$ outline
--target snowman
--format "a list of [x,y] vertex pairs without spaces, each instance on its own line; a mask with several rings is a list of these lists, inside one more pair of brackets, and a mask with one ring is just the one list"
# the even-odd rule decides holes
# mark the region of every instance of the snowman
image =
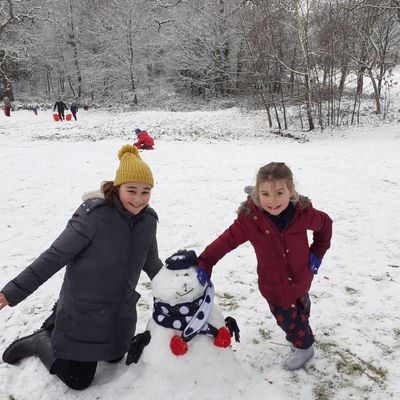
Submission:
[[235,399],[242,389],[238,386],[244,375],[231,347],[231,336],[239,342],[239,330],[235,320],[230,317],[224,318],[221,312],[214,302],[214,287],[206,272],[197,267],[197,257],[194,251],[180,250],[166,260],[165,265],[152,280],[153,308],[152,318],[148,322],[146,331],[135,336],[133,340],[126,360],[126,364],[136,363],[142,379],[152,381],[149,390],[156,391],[163,387],[162,382],[168,387],[173,386],[179,390],[180,398],[196,397],[194,392],[195,388],[201,392],[202,398],[213,398],[216,392],[235,391]]

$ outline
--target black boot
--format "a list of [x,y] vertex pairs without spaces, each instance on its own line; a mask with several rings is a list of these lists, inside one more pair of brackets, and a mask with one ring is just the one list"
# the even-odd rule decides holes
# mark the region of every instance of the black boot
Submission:
[[51,369],[56,359],[51,346],[51,341],[49,332],[45,329],[41,329],[30,335],[22,338],[21,338],[13,342],[5,351],[2,357],[4,362],[11,364],[15,364],[20,360],[27,357],[35,355],[38,356],[47,369],[52,373]]

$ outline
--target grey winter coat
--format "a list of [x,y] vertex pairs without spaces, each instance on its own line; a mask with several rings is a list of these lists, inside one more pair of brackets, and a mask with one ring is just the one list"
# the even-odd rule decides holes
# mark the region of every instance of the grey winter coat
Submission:
[[94,361],[115,359],[124,355],[135,332],[136,320],[136,305],[140,295],[135,291],[141,271],[144,270],[151,280],[163,265],[158,256],[156,236],[157,215],[149,206],[136,216],[124,210],[119,200],[115,199],[115,205],[109,205],[101,198],[86,200],[72,216],[65,229],[52,245],[29,266],[1,290],[5,295],[11,306],[16,305],[32,293],[49,278],[66,265],[66,270],[57,308],[55,328],[52,335],[52,342],[55,355],[60,358],[79,361]]

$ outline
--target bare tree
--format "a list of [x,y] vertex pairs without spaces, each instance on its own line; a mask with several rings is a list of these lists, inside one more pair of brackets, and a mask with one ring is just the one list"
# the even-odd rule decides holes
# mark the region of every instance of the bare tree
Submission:
[[24,29],[28,22],[32,23],[36,20],[44,20],[46,17],[39,2],[34,1],[30,2],[28,1],[4,0],[0,4],[0,81],[3,85],[4,95],[12,101],[14,100],[13,85],[13,80],[16,79],[16,66],[25,56],[27,51],[26,46],[18,46],[22,38],[25,38]]
[[[400,22],[400,6],[397,0],[248,0],[87,0],[83,2],[75,0],[3,0],[0,4],[0,87],[12,98],[16,91],[21,96],[33,96],[38,94],[72,96],[113,103],[138,104],[145,105],[147,98],[162,96],[172,100],[176,95],[202,99],[221,98],[265,107],[268,127],[281,131],[295,124],[310,130],[328,125],[345,123],[350,114],[353,123],[358,123],[362,101],[373,102],[377,113],[381,112],[382,88],[389,71],[397,62]],[[365,95],[365,81],[371,84],[373,97]],[[299,110],[298,116],[288,112],[289,108]],[[351,107],[342,99],[355,99]],[[351,77],[356,85],[345,86]]]

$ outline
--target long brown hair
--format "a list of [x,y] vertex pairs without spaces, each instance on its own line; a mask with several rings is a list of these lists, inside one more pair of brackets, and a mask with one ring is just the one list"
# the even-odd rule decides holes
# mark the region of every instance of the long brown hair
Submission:
[[104,195],[105,200],[108,204],[112,205],[114,201],[114,195],[120,196],[119,195],[119,187],[121,186],[114,186],[114,182],[112,181],[104,181],[101,185],[101,189]]

